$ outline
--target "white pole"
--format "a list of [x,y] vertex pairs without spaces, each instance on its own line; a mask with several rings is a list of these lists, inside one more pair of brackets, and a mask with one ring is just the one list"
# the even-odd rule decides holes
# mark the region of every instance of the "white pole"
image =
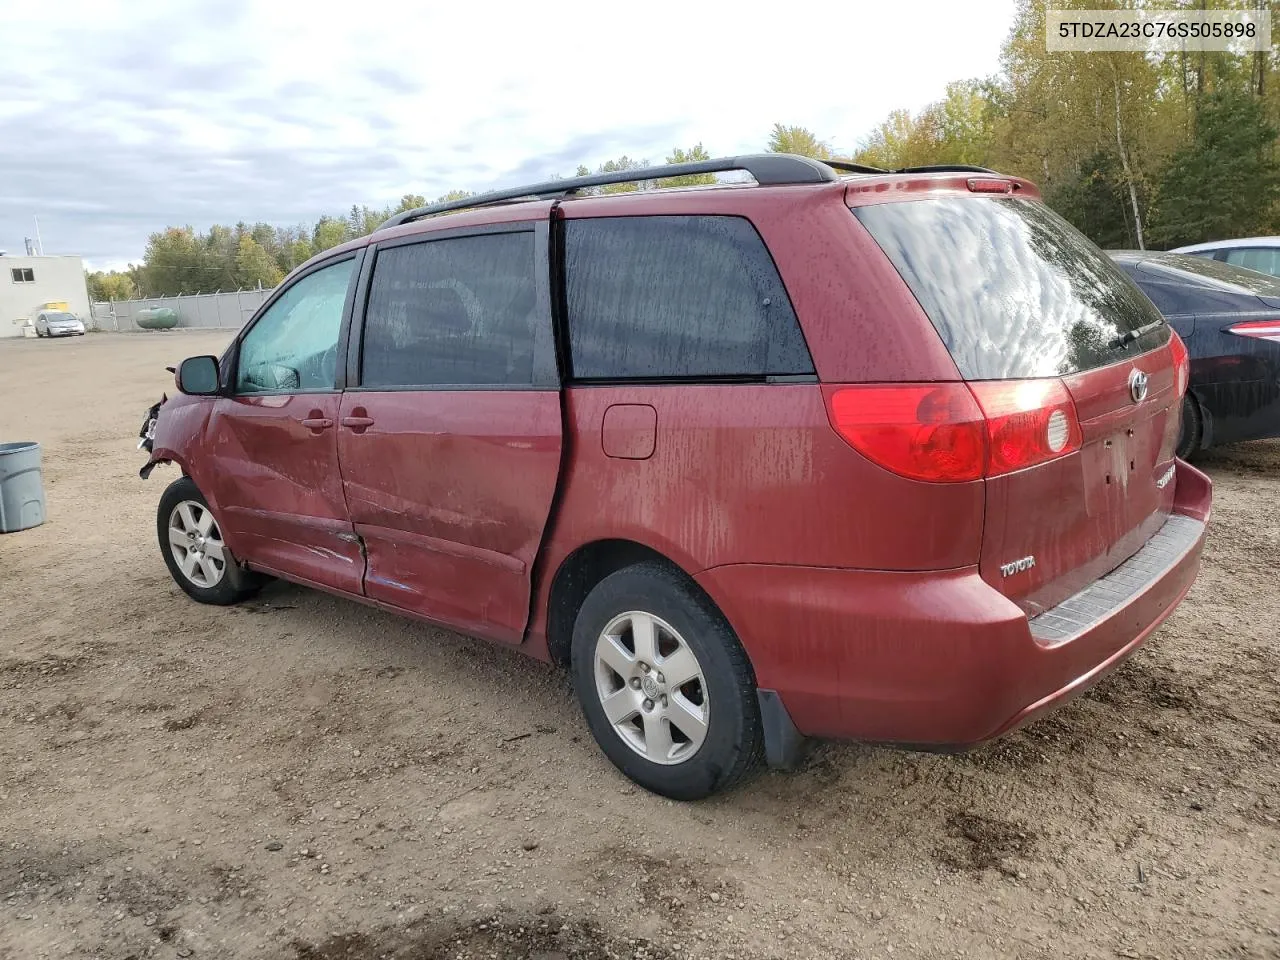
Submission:
[[35,223],[35,228],[38,253],[39,256],[43,256],[43,248],[38,221],[38,217],[32,216]]

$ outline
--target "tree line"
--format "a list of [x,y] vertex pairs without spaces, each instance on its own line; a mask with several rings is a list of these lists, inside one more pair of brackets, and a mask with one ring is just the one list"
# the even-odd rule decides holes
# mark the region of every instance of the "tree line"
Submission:
[[[1204,240],[1280,232],[1280,167],[1275,156],[1280,103],[1270,52],[1048,53],[1045,48],[1045,0],[1020,0],[1013,28],[1003,47],[999,75],[952,82],[941,99],[918,112],[894,111],[843,158],[886,169],[937,164],[974,164],[1025,177],[1039,184],[1046,201],[1103,248],[1163,248]],[[122,272],[88,274],[91,299],[121,299],[273,286],[294,267],[322,251],[368,233],[392,214],[426,204],[423,196],[405,195],[395,207],[352,206],[346,216],[323,216],[315,224],[280,227],[262,223],[213,226],[206,232],[175,226],[150,236],[142,263]],[[766,149],[829,160],[841,155],[830,140],[804,127],[777,123],[769,134]],[[612,193],[662,186],[714,183],[712,174],[603,186],[591,192]],[[649,161],[625,156],[598,165],[597,172],[644,170]],[[671,150],[667,164],[710,158],[710,153],[701,144]],[[1056,0],[1055,8],[1120,6],[1112,0]],[[1188,8],[1188,0],[1140,1],[1138,5]],[[457,189],[437,200],[463,199],[474,194]],[[1236,7],[1252,6],[1269,0],[1233,0]]]
[[[421,195],[405,194],[396,205],[378,209],[353,205],[345,216],[322,216],[313,224],[282,227],[260,222],[251,225],[243,221],[233,226],[215,225],[203,232],[189,226],[171,227],[150,235],[141,264],[132,264],[124,271],[86,272],[90,300],[99,301],[209,293],[276,286],[290,270],[321,252],[370,233],[395,214],[427,205],[428,201]],[[651,186],[667,187],[715,183],[715,175],[690,175],[642,182],[606,185],[586,192],[600,194],[627,192]],[[679,163],[711,159],[701,142],[689,148],[675,148],[664,162]],[[624,156],[597,166],[598,173],[646,169],[650,162]],[[460,200],[475,195],[472,191],[456,189],[434,199],[433,203]],[[573,175],[586,176],[592,171],[580,165]]]

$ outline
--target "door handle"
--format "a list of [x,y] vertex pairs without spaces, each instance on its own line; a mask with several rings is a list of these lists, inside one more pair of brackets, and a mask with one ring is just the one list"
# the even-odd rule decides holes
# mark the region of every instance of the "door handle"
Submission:
[[362,432],[370,426],[374,424],[374,419],[367,416],[349,416],[342,419],[342,425],[352,428],[356,432]]
[[334,423],[332,419],[320,417],[310,417],[302,420],[301,423],[305,428],[318,432],[332,427]]

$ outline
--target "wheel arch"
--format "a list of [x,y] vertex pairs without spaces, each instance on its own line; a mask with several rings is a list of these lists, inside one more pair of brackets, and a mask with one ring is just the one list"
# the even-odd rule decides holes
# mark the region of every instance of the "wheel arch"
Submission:
[[568,666],[573,632],[578,612],[591,590],[606,577],[619,570],[644,562],[657,562],[679,574],[710,603],[721,617],[728,621],[723,609],[695,579],[693,573],[659,550],[640,542],[624,538],[603,538],[584,543],[567,554],[557,567],[548,595],[546,622],[547,652],[552,662],[560,666]]
[[1194,386],[1188,388],[1187,395],[1195,404],[1199,411],[1201,426],[1201,436],[1197,450],[1202,452],[1211,448],[1214,444],[1214,418],[1211,410]]

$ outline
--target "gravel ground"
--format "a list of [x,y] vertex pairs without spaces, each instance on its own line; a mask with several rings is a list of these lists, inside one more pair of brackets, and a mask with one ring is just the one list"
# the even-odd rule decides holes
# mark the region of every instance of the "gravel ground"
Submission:
[[227,334],[91,335],[68,341],[0,341],[0,438],[42,442],[49,522],[0,539],[0,957],[421,958],[1128,957],[1280,957],[1280,658],[1276,624],[1280,606],[1280,442],[1246,444],[1206,457],[1217,500],[1203,571],[1189,598],[1146,648],[1084,698],[985,749],[957,758],[824,743],[796,774],[766,774],[730,795],[700,804],[678,805],[630,787],[591,743],[564,675],[518,654],[281,583],[240,608],[198,607],[172,584],[155,545],[154,508],[173,468],[140,482],[134,437],[144,409],[172,382],[162,367],[192,353],[218,352]]

